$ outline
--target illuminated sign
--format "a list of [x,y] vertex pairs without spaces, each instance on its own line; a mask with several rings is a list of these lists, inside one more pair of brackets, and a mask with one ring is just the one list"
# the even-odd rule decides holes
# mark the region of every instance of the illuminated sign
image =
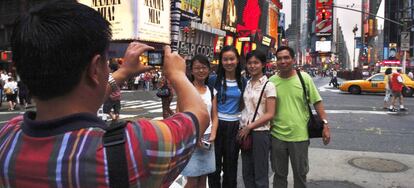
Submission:
[[333,27],[333,23],[332,18],[333,18],[332,11],[332,0],[317,0],[316,5],[316,24],[315,29],[317,36],[327,36],[332,34]]
[[225,8],[223,11],[225,16],[222,20],[222,29],[227,31],[235,33],[236,32],[237,18],[237,12],[236,7],[235,0],[228,0],[227,2],[226,0]]
[[78,2],[86,5],[96,10],[107,20],[111,23],[112,35],[112,40],[138,40],[169,44],[170,42],[170,0],[107,0],[103,1],[99,0],[78,0]]
[[[190,16],[194,15],[198,17],[202,16],[201,15],[201,6],[202,0],[181,0],[181,5],[180,9],[184,12],[181,12],[185,15]],[[140,0],[142,1],[144,0]],[[155,0],[157,1],[159,0]]]
[[222,17],[222,14],[224,2],[223,0],[205,0],[204,5],[202,21],[203,24],[209,25],[214,28],[219,29],[220,29]]
[[321,52],[330,52],[331,50],[331,41],[316,41],[315,48],[316,51]]

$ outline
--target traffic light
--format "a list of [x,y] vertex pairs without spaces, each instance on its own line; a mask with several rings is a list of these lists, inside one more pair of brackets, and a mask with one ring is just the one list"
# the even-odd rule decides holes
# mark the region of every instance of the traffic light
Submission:
[[324,7],[321,12],[323,13],[321,15],[323,16],[321,16],[323,21],[324,20],[326,19],[326,10]]
[[12,57],[10,56],[12,55],[11,51],[2,51],[4,52],[0,52],[0,60],[2,61],[11,62]]

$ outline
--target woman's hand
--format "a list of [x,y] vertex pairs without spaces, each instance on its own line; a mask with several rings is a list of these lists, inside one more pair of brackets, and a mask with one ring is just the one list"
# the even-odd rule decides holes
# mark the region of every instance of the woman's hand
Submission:
[[250,133],[251,129],[249,125],[248,125],[244,127],[240,130],[239,131],[238,136],[240,140],[242,140],[246,139],[247,135]]

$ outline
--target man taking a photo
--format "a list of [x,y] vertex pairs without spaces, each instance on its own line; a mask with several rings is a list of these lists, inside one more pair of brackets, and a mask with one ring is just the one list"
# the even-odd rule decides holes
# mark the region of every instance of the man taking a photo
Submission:
[[[168,46],[164,48],[164,75],[168,77],[177,94],[179,107],[183,111],[163,121],[153,121],[142,119],[127,123],[121,130],[122,139],[113,142],[111,135],[106,134],[108,128],[104,122],[96,117],[96,112],[113,88],[134,76],[149,70],[139,62],[139,56],[152,47],[136,42],[131,43],[125,53],[124,62],[120,68],[110,76],[107,61],[107,55],[111,34],[110,25],[96,10],[78,3],[61,1],[53,1],[34,8],[17,20],[12,36],[13,60],[16,64],[17,72],[32,94],[36,103],[37,112],[31,111],[10,120],[0,131],[0,187],[111,187],[117,187],[113,176],[115,168],[110,166],[117,157],[121,161],[115,161],[115,165],[125,161],[125,167],[119,170],[126,172],[127,176],[117,178],[126,178],[126,187],[168,187],[180,173],[189,159],[197,141],[204,132],[209,122],[209,116],[206,108],[199,108],[203,101],[193,86],[187,79],[185,73],[185,62],[178,54],[172,53]],[[121,146],[117,153],[107,152],[112,148]],[[124,153],[124,159],[118,156]]]

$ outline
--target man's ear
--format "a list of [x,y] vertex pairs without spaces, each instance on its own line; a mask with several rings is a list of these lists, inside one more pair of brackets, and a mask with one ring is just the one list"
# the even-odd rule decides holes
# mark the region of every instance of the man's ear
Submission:
[[99,64],[103,63],[103,58],[101,55],[97,54],[92,59],[88,67],[87,66],[86,74],[85,76],[88,82],[89,83],[95,85],[96,83],[96,85],[100,84],[99,78],[102,71],[102,65]]

